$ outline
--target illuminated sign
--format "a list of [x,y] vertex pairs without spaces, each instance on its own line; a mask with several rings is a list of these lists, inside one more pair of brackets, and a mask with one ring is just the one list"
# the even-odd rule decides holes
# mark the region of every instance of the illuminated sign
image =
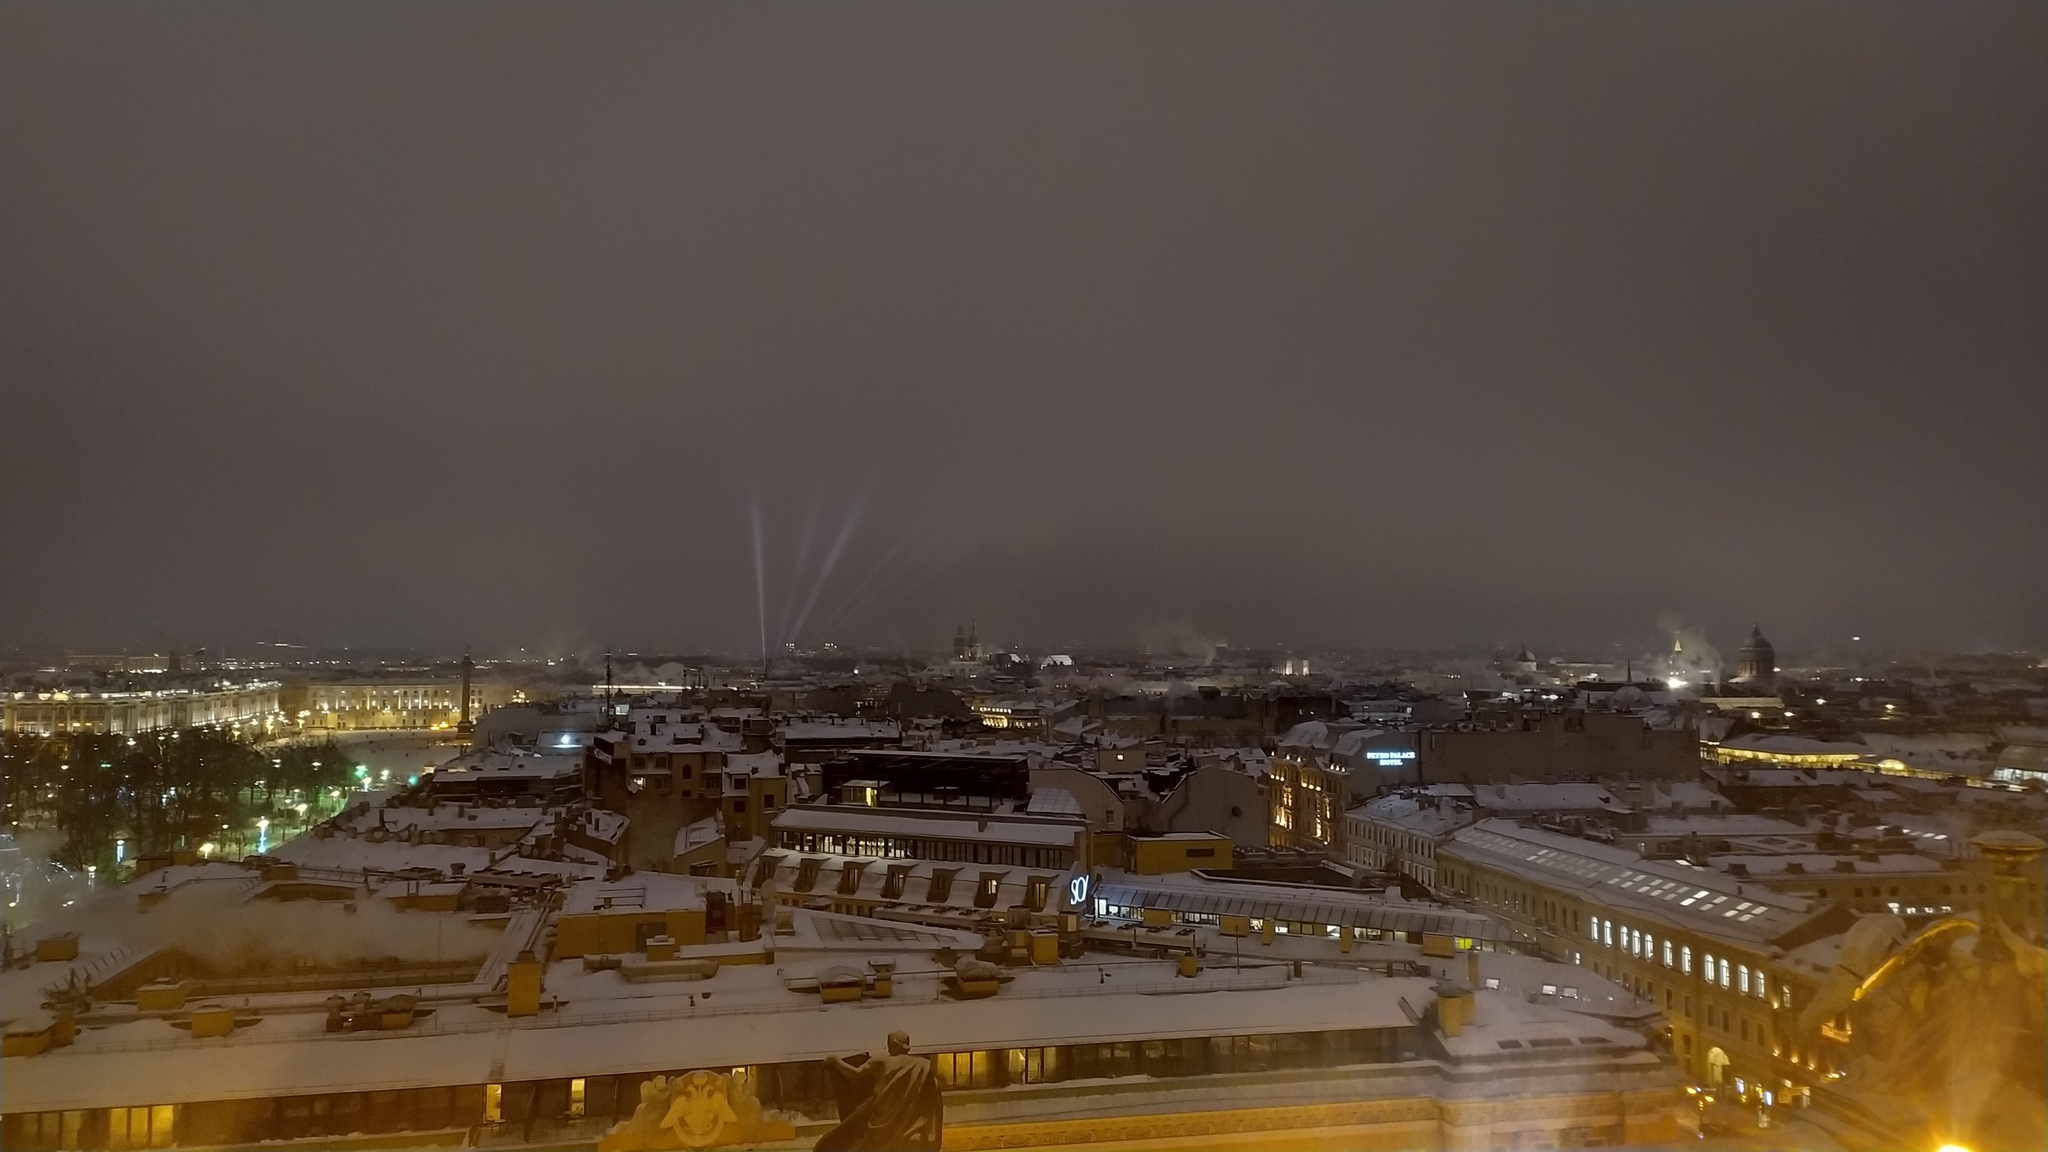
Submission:
[[1381,766],[1411,761],[1416,758],[1416,753],[1411,750],[1373,750],[1366,753],[1368,759]]
[[1091,878],[1086,875],[1079,875],[1070,880],[1067,887],[1069,905],[1080,906],[1086,903],[1091,888]]

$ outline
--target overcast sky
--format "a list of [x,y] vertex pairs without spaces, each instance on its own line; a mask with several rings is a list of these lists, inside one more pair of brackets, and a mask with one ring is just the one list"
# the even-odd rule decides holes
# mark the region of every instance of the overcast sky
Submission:
[[2027,4],[1332,5],[62,4],[0,7],[0,585],[6,642],[101,648],[253,642],[749,647],[789,639],[939,644],[970,618],[993,640],[1048,645],[1182,631],[1240,644],[1615,643],[1682,614],[1731,651],[1753,620],[1786,647],[1868,639],[1972,648],[2040,644],[2048,633],[2048,240],[2048,8]]

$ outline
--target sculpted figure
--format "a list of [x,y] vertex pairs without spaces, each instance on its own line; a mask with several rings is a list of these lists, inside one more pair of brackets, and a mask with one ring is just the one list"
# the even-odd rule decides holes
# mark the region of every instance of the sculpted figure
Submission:
[[636,1152],[681,1149],[691,1152],[718,1147],[790,1139],[795,1129],[787,1117],[763,1110],[747,1077],[697,1069],[671,1078],[656,1076],[640,1084],[641,1102],[631,1117],[616,1124],[596,1143],[600,1152]]
[[685,1149],[710,1148],[725,1128],[739,1120],[729,1099],[726,1077],[707,1071],[688,1072],[671,1083],[669,1107],[659,1126],[672,1131],[677,1142]]
[[911,1054],[908,1034],[898,1031],[887,1036],[887,1056],[828,1057],[826,1067],[838,1091],[841,1107],[841,1123],[818,1140],[814,1152],[935,1152],[939,1148],[943,1123],[943,1106],[934,1068],[928,1058]]
[[1845,1076],[1829,1090],[1854,1102],[1868,1117],[1867,1126],[1898,1146],[2042,1147],[2048,1132],[2048,951],[2038,941],[2038,922],[2020,870],[2041,855],[2042,841],[2019,832],[1988,832],[1971,841],[1992,863],[1998,891],[1988,908],[1937,919],[1894,948],[1905,927],[1896,917],[1867,916],[1848,934],[1835,977],[1803,1012],[1797,1025],[1809,1044],[1824,1021],[1845,1016],[1852,1029]]

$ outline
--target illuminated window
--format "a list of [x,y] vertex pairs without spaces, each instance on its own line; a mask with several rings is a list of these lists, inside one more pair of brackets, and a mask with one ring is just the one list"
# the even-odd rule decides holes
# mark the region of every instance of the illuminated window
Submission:
[[1662,962],[1665,967],[1669,968],[1673,966],[1673,946],[1671,940],[1667,939],[1663,942],[1663,949]]
[[975,906],[981,908],[993,908],[999,897],[1003,873],[982,873],[974,902]]
[[1737,986],[1740,993],[1747,995],[1750,991],[1750,971],[1747,965],[1738,965],[1737,969],[1738,975],[1738,981]]
[[584,1078],[575,1078],[570,1081],[569,1090],[569,1104],[568,1115],[573,1118],[580,1118],[585,1114],[586,1082]]
[[502,1108],[502,1099],[503,1085],[498,1083],[486,1084],[485,1094],[484,1117],[486,1123],[501,1123],[503,1119]]
[[900,899],[903,894],[910,870],[908,865],[890,865],[881,892],[882,898],[890,900]]
[[1008,1050],[1009,1079],[1011,1083],[1043,1083],[1056,1082],[1063,1079],[1060,1057],[1062,1051],[1056,1047],[1040,1047]]
[[989,1051],[936,1053],[933,1058],[934,1068],[940,1087],[946,1089],[986,1088],[993,1086],[994,1053]]
[[1722,988],[1726,989],[1731,986],[1730,961],[1726,958],[1722,958],[1719,963],[1719,983]]

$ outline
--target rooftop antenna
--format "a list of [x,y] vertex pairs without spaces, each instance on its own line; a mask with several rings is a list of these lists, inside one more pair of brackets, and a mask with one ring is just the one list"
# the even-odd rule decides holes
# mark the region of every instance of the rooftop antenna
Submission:
[[611,651],[607,649],[605,659],[605,696],[607,723],[613,714],[613,677]]

